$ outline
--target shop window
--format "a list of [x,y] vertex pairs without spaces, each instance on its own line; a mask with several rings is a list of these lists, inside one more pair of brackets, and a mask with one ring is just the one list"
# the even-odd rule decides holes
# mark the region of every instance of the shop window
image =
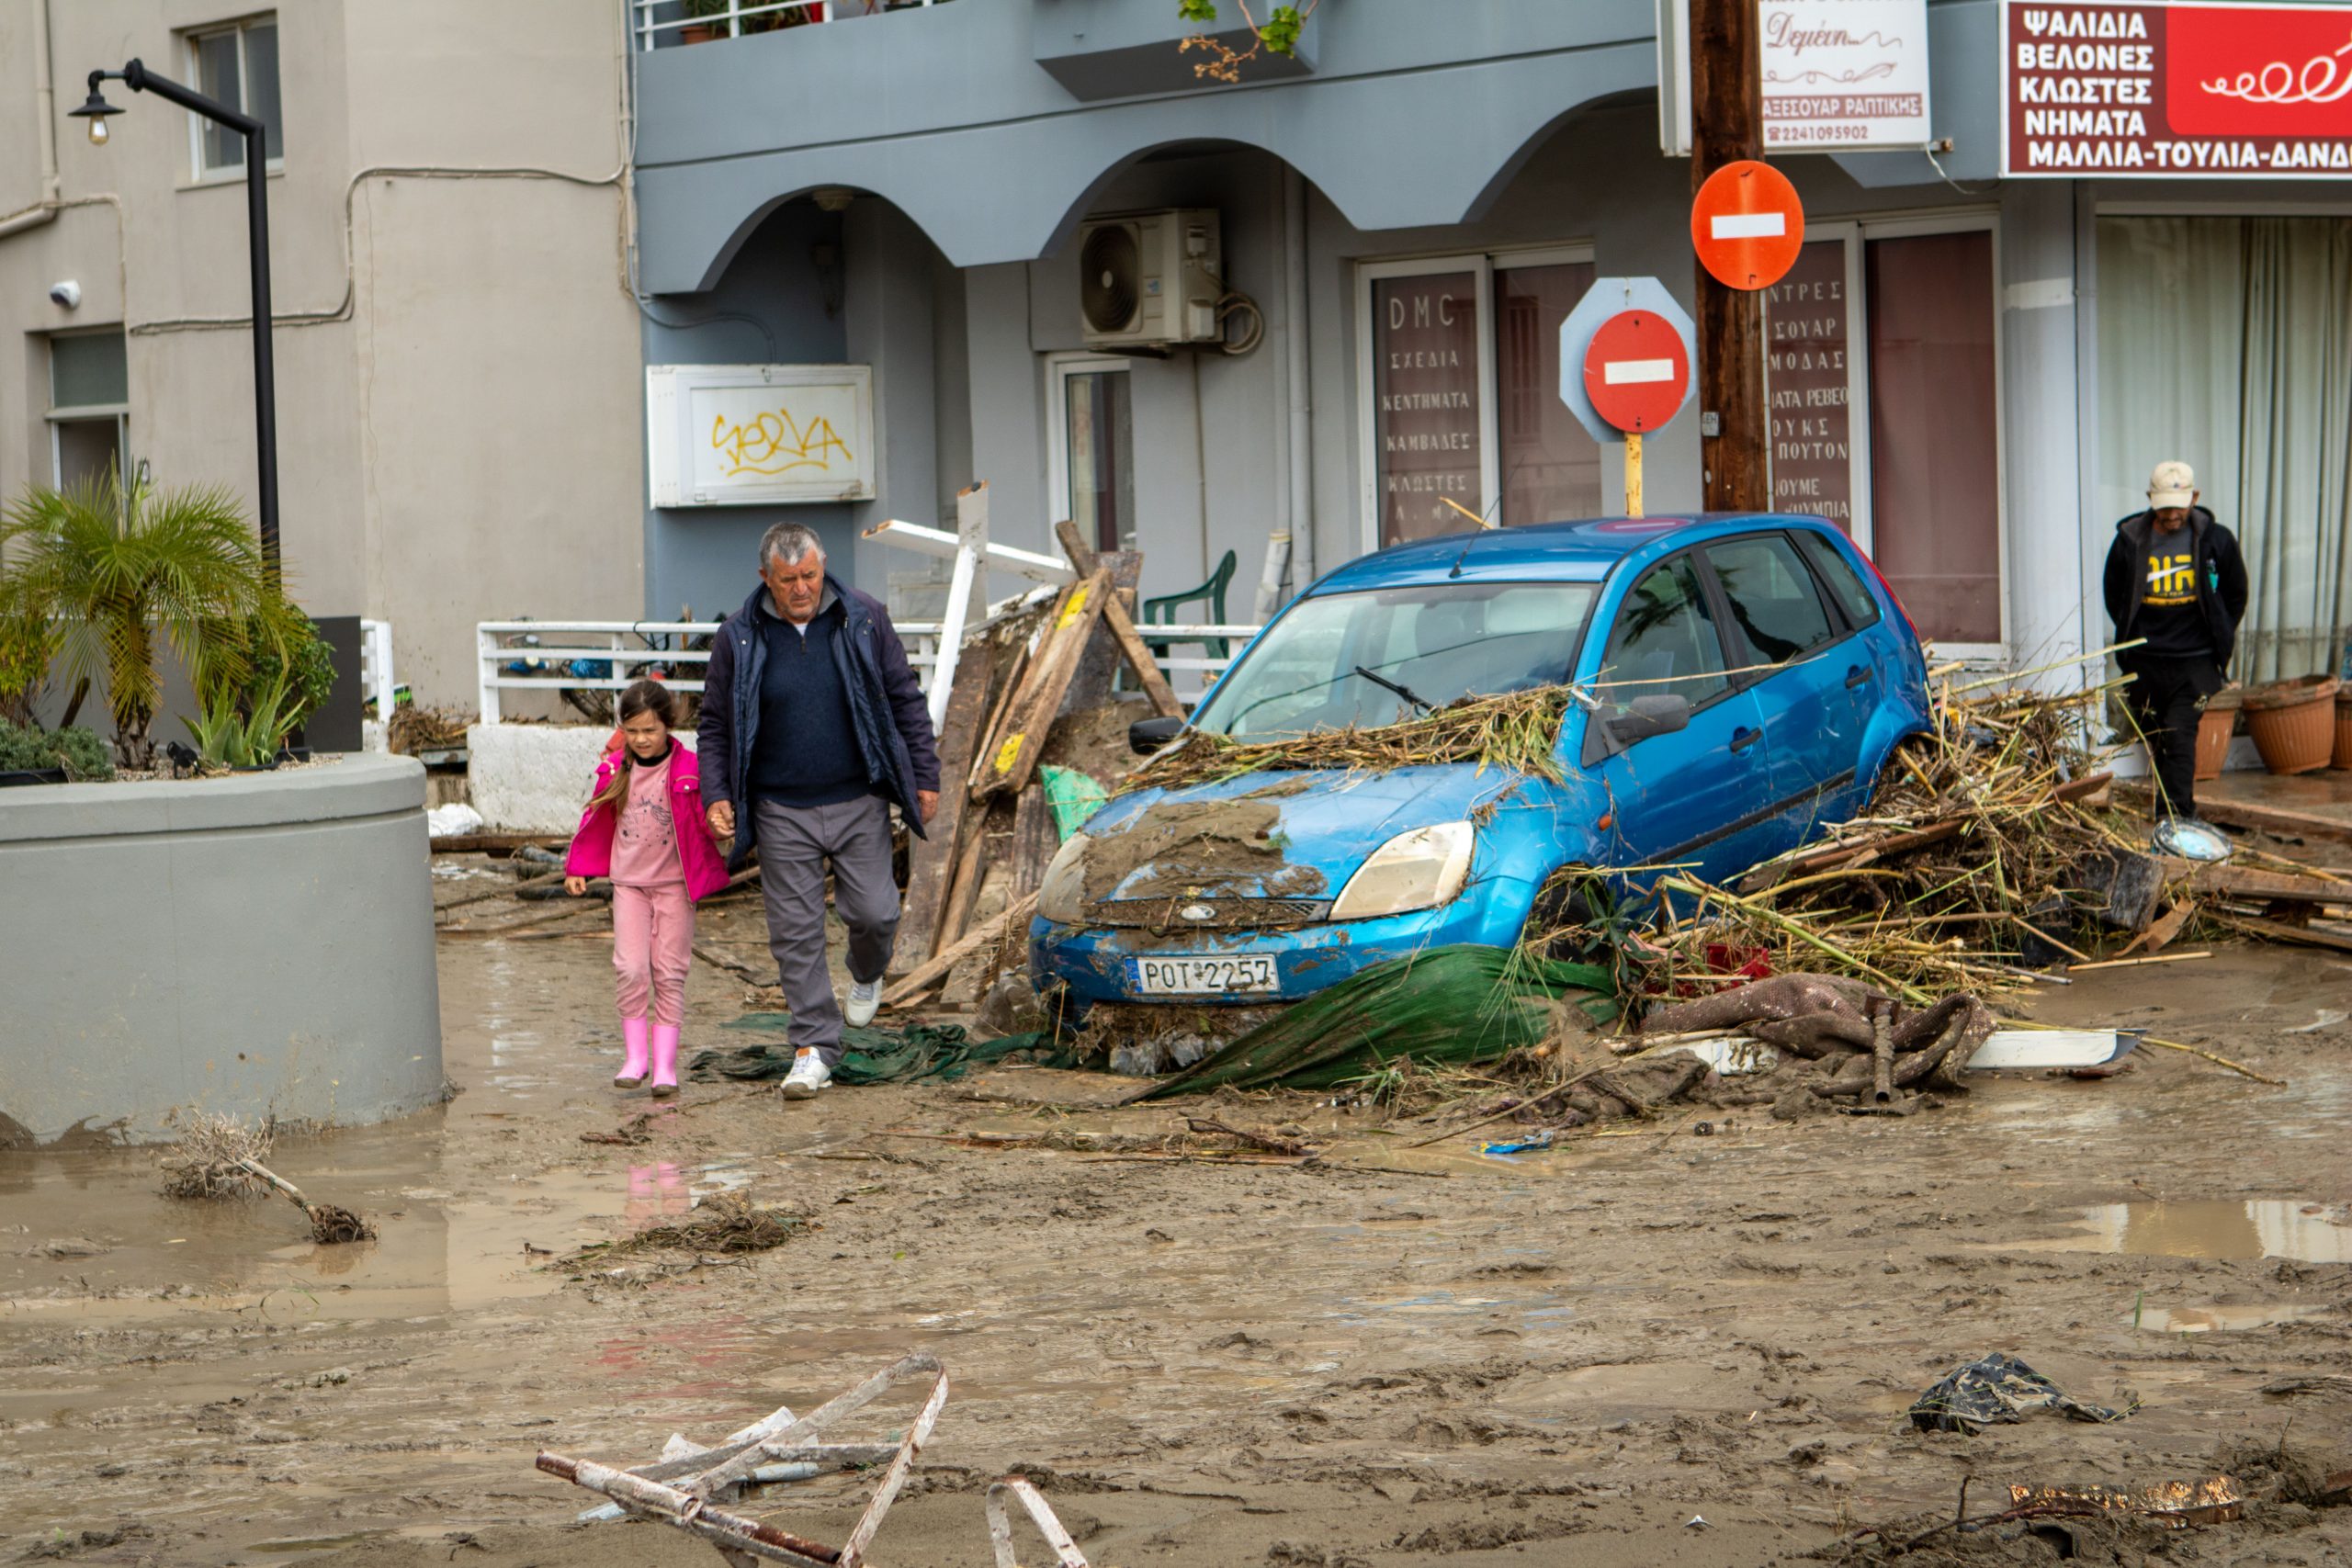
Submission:
[[1600,509],[1600,447],[1557,397],[1559,323],[1591,285],[1594,269],[1590,261],[1552,254],[1468,256],[1365,265],[1360,344],[1364,358],[1365,510],[1376,547],[1459,532],[1482,520],[1513,525],[1591,516]]
[[1048,367],[1053,389],[1054,501],[1057,518],[1069,518],[1098,550],[1112,551],[1135,547],[1133,425],[1130,373],[1125,360],[1075,355],[1055,360]]
[[1949,652],[1992,655],[2004,639],[1993,233],[1985,223],[1926,232],[1867,223],[1819,226],[1789,274],[1765,298],[1771,493],[1775,511],[1824,517],[1845,530],[1871,556],[1924,637]]
[[124,470],[128,441],[128,387],[125,340],[121,331],[56,336],[50,338],[50,404],[46,416],[51,436],[52,481],[61,491],[98,484]]
[[1503,524],[1512,525],[1589,517],[1601,513],[1600,447],[1560,398],[1560,324],[1593,283],[1595,268],[1589,261],[1509,266],[1498,264],[1495,287],[1500,317],[1497,345],[1497,366],[1503,413],[1499,434]]
[[[266,15],[220,28],[187,34],[186,43],[189,73],[198,92],[259,120],[263,125],[266,165],[276,166],[283,158],[283,129],[278,65],[278,35],[275,15]],[[245,137],[233,130],[191,113],[196,174],[200,178],[244,173]]]

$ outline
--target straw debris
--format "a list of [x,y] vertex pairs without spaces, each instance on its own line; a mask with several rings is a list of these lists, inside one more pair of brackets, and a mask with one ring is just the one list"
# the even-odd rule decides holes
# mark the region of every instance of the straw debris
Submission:
[[691,1213],[682,1218],[649,1225],[616,1242],[593,1244],[562,1259],[560,1266],[574,1273],[645,1254],[672,1253],[729,1257],[771,1250],[816,1227],[808,1216],[755,1204],[745,1193],[731,1191],[714,1194],[698,1201]]
[[1266,741],[1237,742],[1217,735],[1196,731],[1127,774],[1120,793],[1221,782],[1253,773],[1315,770],[1384,772],[1407,766],[1467,762],[1556,780],[1561,777],[1555,751],[1572,689],[1555,685],[1491,696],[1464,698],[1417,718],[1384,727],[1318,731]]
[[271,1153],[276,1124],[268,1120],[251,1127],[233,1115],[194,1112],[182,1119],[180,1138],[159,1157],[164,1176],[161,1190],[164,1196],[186,1200],[254,1197],[268,1190],[268,1185],[251,1174],[245,1164],[262,1162]]

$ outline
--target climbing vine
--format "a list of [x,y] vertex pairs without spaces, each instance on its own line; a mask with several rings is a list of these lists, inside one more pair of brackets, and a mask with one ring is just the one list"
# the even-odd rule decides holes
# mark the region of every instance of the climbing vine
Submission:
[[[1234,0],[1252,38],[1249,49],[1239,51],[1204,32],[1186,37],[1179,47],[1185,51],[1201,51],[1210,58],[1194,63],[1196,77],[1227,83],[1238,83],[1242,67],[1262,52],[1294,57],[1303,27],[1321,0],[1306,0],[1306,5],[1272,5],[1261,24],[1251,12],[1250,0]],[[1181,18],[1204,28],[1216,24],[1219,0],[1178,0]]]

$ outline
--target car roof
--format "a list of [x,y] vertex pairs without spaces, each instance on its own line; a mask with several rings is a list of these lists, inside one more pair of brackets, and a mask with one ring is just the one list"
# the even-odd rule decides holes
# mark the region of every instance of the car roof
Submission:
[[1447,581],[1544,581],[1598,582],[1621,560],[1640,551],[1659,554],[1691,544],[1767,526],[1799,526],[1825,532],[1834,527],[1813,516],[1745,512],[1654,517],[1575,520],[1455,534],[1398,545],[1355,559],[1325,575],[1309,592],[1317,595]]

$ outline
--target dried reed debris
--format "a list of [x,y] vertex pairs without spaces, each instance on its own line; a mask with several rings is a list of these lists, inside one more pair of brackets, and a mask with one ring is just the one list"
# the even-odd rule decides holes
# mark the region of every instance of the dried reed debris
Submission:
[[1572,689],[1556,685],[1489,696],[1464,698],[1421,716],[1386,727],[1323,730],[1261,741],[1236,741],[1208,732],[1194,732],[1129,773],[1120,786],[1122,794],[1148,788],[1172,789],[1230,779],[1259,772],[1320,770],[1382,772],[1408,766],[1467,762],[1556,780],[1561,777],[1555,750]]

